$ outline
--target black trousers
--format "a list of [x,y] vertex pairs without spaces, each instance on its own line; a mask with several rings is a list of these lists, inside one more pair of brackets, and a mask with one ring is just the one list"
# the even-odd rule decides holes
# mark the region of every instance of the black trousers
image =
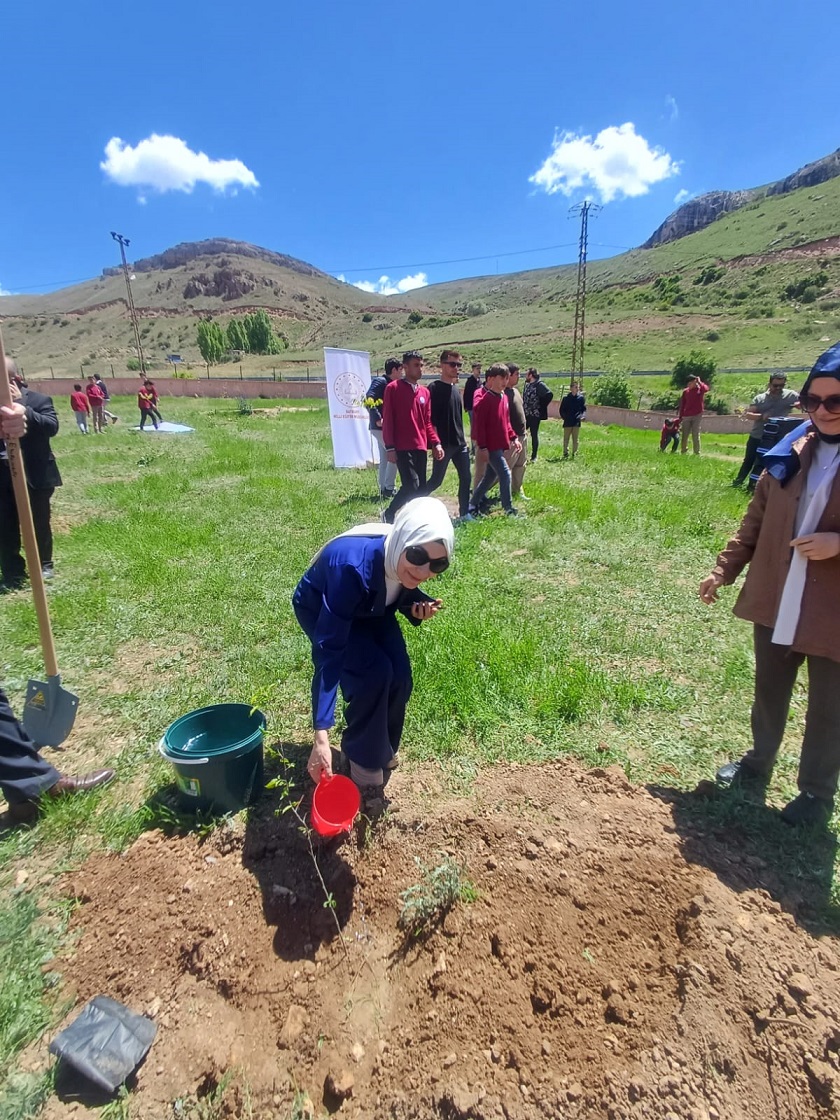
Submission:
[[[20,528],[10,471],[6,469],[0,472],[0,577],[7,586],[19,585],[26,577],[26,564],[21,552]],[[53,541],[50,518],[53,489],[37,490],[29,487],[29,495],[41,565],[52,563],[53,555]]]
[[60,780],[60,774],[40,756],[37,748],[14,715],[4,692],[0,688],[0,789],[9,804],[18,804],[36,799]]
[[807,705],[798,776],[799,789],[829,801],[836,793],[840,771],[840,663],[827,658],[793,652],[790,647],[773,644],[771,628],[754,625],[754,644],[756,671],[754,700],[751,715],[753,747],[743,758],[752,770],[768,775],[772,771],[786,729],[791,697],[799,669],[806,661],[808,673]]
[[735,481],[739,483],[745,481],[750,474],[757,457],[757,450],[761,442],[761,437],[748,436],[745,452],[745,457],[736,477]]
[[459,479],[458,495],[460,516],[465,516],[468,511],[471,491],[471,471],[469,450],[465,444],[463,447],[449,447],[444,449],[444,458],[434,462],[430,481],[428,486],[427,493],[431,493],[440,487],[443,481],[450,461],[454,463]]
[[426,450],[396,451],[397,463],[401,485],[384,515],[386,522],[393,523],[395,515],[402,506],[415,497],[425,496],[428,492],[426,486],[428,454]]
[[526,418],[526,422],[531,441],[531,462],[537,459],[539,444],[539,429],[541,421],[538,417],[537,419]]

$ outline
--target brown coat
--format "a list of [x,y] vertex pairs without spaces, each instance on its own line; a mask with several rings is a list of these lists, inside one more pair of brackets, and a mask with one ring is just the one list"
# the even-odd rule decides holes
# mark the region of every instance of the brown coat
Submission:
[[[800,457],[801,469],[784,487],[766,472],[761,477],[739,529],[718,557],[714,572],[727,585],[733,583],[744,568],[749,565],[745,582],[734,608],[738,617],[770,628],[774,627],[791,558],[790,543],[794,536],[794,525],[798,504],[812,456],[816,433],[809,433],[793,445]],[[808,563],[799,621],[792,648],[800,653],[824,657],[840,663],[840,555],[829,559]],[[838,470],[825,509],[817,527],[816,532],[840,532],[840,474]]]

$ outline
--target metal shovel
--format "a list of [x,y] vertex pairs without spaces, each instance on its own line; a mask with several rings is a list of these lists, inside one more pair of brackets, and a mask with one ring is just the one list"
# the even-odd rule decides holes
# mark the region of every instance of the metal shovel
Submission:
[[[17,439],[6,439],[6,447],[23,543],[37,617],[47,677],[47,681],[29,680],[23,711],[23,726],[38,747],[58,747],[69,735],[75,720],[79,699],[61,686],[49,613],[20,443]],[[11,407],[13,403],[6,367],[5,351],[0,330],[0,406]]]

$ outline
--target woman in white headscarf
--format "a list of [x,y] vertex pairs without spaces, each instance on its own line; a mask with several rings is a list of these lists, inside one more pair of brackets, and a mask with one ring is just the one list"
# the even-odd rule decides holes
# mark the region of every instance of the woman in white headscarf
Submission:
[[738,532],[719,555],[713,572],[699,585],[702,601],[712,604],[720,586],[731,584],[748,564],[748,574],[733,612],[754,624],[755,692],[751,722],[753,746],[741,759],[727,763],[716,774],[721,784],[764,788],[769,779],[785,732],[793,688],[799,668],[808,661],[808,701],[798,775],[799,795],[782,810],[782,820],[791,825],[824,824],[832,814],[840,769],[840,627],[837,616],[840,599],[840,342],[820,356],[800,393],[800,406],[811,418],[763,456],[764,470]]
[[329,731],[333,727],[339,685],[345,702],[346,726],[340,746],[350,762],[351,777],[362,787],[383,785],[386,770],[394,768],[412,685],[411,667],[396,612],[401,612],[414,626],[434,616],[443,604],[420,590],[420,585],[448,567],[455,545],[450,517],[441,501],[428,497],[413,499],[399,511],[392,526],[380,523],[361,525],[327,542],[298,584],[292,601],[297,619],[312,644],[314,671],[312,690],[314,744],[307,767],[314,782],[332,773]]

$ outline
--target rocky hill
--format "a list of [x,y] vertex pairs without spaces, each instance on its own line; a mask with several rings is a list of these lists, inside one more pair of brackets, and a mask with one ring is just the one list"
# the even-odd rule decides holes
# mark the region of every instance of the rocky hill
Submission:
[[809,164],[782,180],[773,183],[768,186],[737,191],[713,191],[688,201],[669,216],[642,246],[645,250],[678,239],[703,229],[722,216],[762,197],[789,193],[804,187],[812,187],[840,175],[840,148],[833,153]]
[[[131,267],[135,273],[179,268],[199,258],[231,254],[242,258],[259,260],[274,266],[309,276],[319,276],[327,278],[327,274],[304,261],[251,244],[224,238],[213,238],[195,242],[180,243],[160,254],[134,261]],[[121,266],[103,269],[102,278],[121,275]]]

